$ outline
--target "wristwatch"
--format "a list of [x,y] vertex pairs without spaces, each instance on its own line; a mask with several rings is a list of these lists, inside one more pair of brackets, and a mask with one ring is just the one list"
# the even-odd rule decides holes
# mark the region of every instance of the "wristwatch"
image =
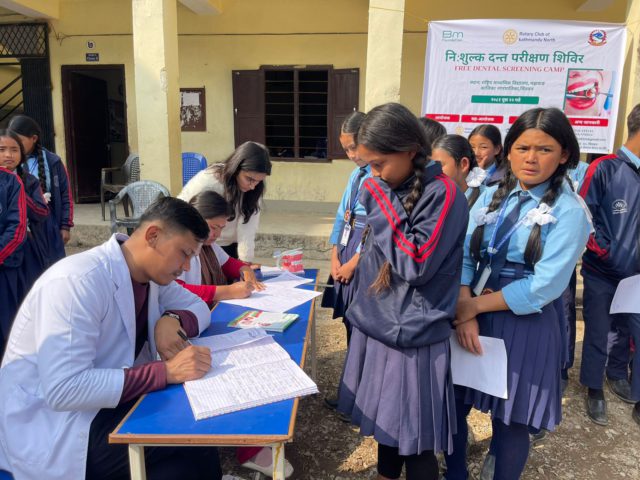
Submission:
[[172,312],[164,312],[163,316],[167,316],[175,319],[182,325],[181,319],[179,315]]

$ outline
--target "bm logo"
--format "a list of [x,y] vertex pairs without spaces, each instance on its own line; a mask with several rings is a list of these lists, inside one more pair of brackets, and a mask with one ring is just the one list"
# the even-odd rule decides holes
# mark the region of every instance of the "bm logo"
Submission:
[[444,30],[442,33],[442,39],[445,41],[462,41],[463,39],[463,32],[459,31]]

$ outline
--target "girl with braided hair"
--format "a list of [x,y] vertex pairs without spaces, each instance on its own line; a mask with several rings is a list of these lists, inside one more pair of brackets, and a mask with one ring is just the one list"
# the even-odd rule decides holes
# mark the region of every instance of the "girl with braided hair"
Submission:
[[27,159],[27,171],[38,179],[43,193],[51,213],[45,225],[44,246],[47,252],[46,266],[49,266],[65,256],[64,245],[70,240],[70,230],[73,226],[73,205],[68,175],[60,157],[44,148],[41,143],[42,133],[41,128],[35,120],[25,115],[17,115],[11,118],[8,128],[18,134],[23,145]]
[[[16,313],[22,301],[35,281],[44,270],[45,253],[39,249],[42,223],[48,218],[49,212],[37,179],[27,172],[26,159],[20,140],[16,134],[9,130],[1,129],[0,134],[0,167],[5,177],[0,184],[0,237],[0,327],[0,357],[1,357]],[[16,178],[10,179],[6,174],[11,174]]]
[[472,208],[465,244],[461,287],[454,324],[460,346],[475,354],[483,354],[478,335],[504,339],[507,355],[507,399],[498,398],[473,389],[456,389],[457,432],[454,438],[454,454],[447,457],[447,480],[467,479],[466,458],[467,435],[466,416],[472,406],[492,415],[493,435],[489,455],[495,459],[495,479],[518,479],[526,465],[530,444],[529,434],[554,429],[561,421],[561,368],[567,360],[567,329],[561,298],[587,241],[590,228],[588,217],[566,177],[567,170],[576,167],[579,159],[578,142],[566,116],[556,108],[536,108],[523,113],[511,127],[505,139],[505,149],[508,161],[505,176],[497,186],[488,187]]
[[470,208],[475,204],[480,194],[485,188],[483,182],[486,177],[486,171],[479,167],[476,160],[474,152],[467,139],[462,136],[454,134],[448,134],[437,138],[432,144],[433,151],[432,158],[441,164],[443,172],[451,178],[464,193]]
[[367,213],[367,226],[353,283],[355,291],[346,314],[352,324],[352,332],[339,393],[338,410],[351,418],[352,423],[359,426],[362,435],[373,435],[378,443],[378,479],[398,479],[404,465],[407,480],[438,479],[438,466],[434,452],[450,449],[454,427],[453,385],[451,381],[449,339],[457,298],[462,259],[462,246],[468,218],[468,207],[464,196],[451,179],[442,173],[440,164],[430,159],[431,148],[419,120],[405,107],[394,102],[373,108],[365,117],[356,135],[357,156],[371,166],[372,177],[364,182],[360,199]]
[[495,185],[503,178],[506,170],[504,163],[503,156],[502,136],[499,129],[495,125],[489,124],[481,124],[474,128],[469,135],[468,139],[475,154],[478,166],[487,172],[483,183],[488,186]]

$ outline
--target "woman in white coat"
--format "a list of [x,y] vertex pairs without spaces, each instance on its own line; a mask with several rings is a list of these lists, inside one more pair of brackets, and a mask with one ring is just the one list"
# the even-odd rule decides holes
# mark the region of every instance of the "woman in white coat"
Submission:
[[[193,337],[209,325],[210,314],[206,304],[174,282],[198,252],[208,233],[208,226],[195,210],[184,202],[173,198],[164,198],[151,206],[143,216],[139,227],[130,238],[118,233],[101,246],[61,260],[44,273],[34,285],[17,314],[0,371],[0,468],[12,472],[15,479],[38,479],[128,478],[128,461],[125,446],[107,446],[108,422],[120,421],[114,414],[123,415],[138,395],[173,384],[199,378],[210,369],[210,351],[204,347],[187,346],[177,333],[179,329]],[[202,449],[195,456],[167,448],[146,461],[150,478],[172,478],[167,473],[176,466],[190,478],[220,479],[221,475],[216,449]],[[157,352],[164,361],[154,361]]]
[[247,262],[252,262],[254,258],[255,238],[259,224],[261,204],[265,190],[264,179],[271,174],[271,164],[268,150],[264,145],[254,142],[245,142],[237,148],[229,158],[223,163],[214,164],[196,174],[184,187],[178,197],[188,202],[196,195],[206,190],[212,190],[222,195],[231,206],[233,212],[217,242],[231,257]]

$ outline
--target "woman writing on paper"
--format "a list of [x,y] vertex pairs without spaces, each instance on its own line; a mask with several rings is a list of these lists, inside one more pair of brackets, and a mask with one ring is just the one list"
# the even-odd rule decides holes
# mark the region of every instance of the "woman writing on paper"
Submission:
[[[254,271],[247,264],[229,256],[216,242],[227,224],[227,220],[231,213],[230,207],[226,200],[219,194],[213,191],[206,190],[192,197],[189,203],[194,206],[207,223],[209,227],[209,235],[203,245],[199,255],[192,257],[189,271],[184,271],[177,281],[187,289],[197,295],[211,307],[218,301],[248,297],[254,289],[260,290],[264,289],[264,285],[257,281]],[[242,279],[236,283],[228,284],[238,279]]]
[[[221,300],[244,298],[250,296],[253,290],[263,290],[265,285],[257,281],[254,271],[246,264],[228,255],[216,242],[227,225],[227,220],[232,211],[227,201],[219,194],[210,190],[205,190],[192,197],[189,203],[200,213],[209,226],[209,236],[205,241],[199,254],[191,259],[190,269],[184,271],[177,281],[185,288],[198,296],[210,306]],[[270,448],[250,447],[236,449],[236,455],[238,462],[244,466],[261,472],[270,477],[273,470],[271,466],[272,457]],[[286,470],[287,476],[293,472],[291,465],[287,463]],[[237,279],[242,279],[234,283],[228,284]]]
[[227,226],[219,236],[216,243],[222,247],[229,256],[248,262],[252,261],[254,257],[255,239],[259,223],[262,198],[265,191],[264,179],[271,173],[271,164],[268,151],[265,146],[255,142],[245,142],[237,148],[229,158],[223,163],[215,164],[200,172],[187,183],[178,197],[188,202],[196,195],[204,191],[211,190],[221,194],[231,206],[232,212],[228,219]]

